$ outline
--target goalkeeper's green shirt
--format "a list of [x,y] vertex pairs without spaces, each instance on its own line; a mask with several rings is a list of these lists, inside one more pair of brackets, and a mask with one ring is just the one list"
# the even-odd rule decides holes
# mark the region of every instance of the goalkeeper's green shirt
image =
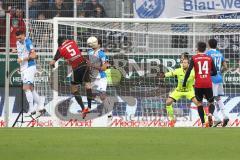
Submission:
[[184,90],[182,86],[182,85],[185,75],[186,72],[184,71],[182,67],[178,68],[172,71],[165,73],[165,77],[173,77],[177,76],[178,82],[178,84],[176,90],[181,92],[182,91],[186,92],[189,91],[193,90],[193,88],[195,76],[194,70],[192,70],[186,84],[186,88]]

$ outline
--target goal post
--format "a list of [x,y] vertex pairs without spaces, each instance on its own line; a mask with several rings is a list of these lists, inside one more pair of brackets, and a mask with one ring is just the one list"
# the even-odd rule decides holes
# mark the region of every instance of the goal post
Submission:
[[[226,94],[223,98],[228,112],[233,120],[236,119],[240,111],[239,100],[240,72],[239,66],[240,64],[239,54],[240,40],[240,20],[234,19],[162,19],[100,18],[72,18],[56,17],[52,20],[46,21],[30,20],[29,23],[30,36],[32,39],[40,57],[38,63],[46,72],[49,77],[48,82],[42,81],[35,85],[39,92],[49,101],[45,102],[51,111],[48,117],[41,117],[42,121],[53,118],[58,122],[54,126],[84,125],[91,124],[91,126],[132,127],[140,126],[149,127],[156,127],[169,126],[169,122],[166,117],[165,104],[166,99],[171,91],[176,87],[177,83],[176,79],[172,78],[167,78],[164,80],[159,77],[160,72],[172,71],[180,66],[180,54],[183,52],[188,52],[192,55],[196,53],[196,45],[198,41],[202,41],[206,42],[211,38],[217,39],[218,43],[218,47],[225,57],[228,63],[229,67],[228,71],[224,73],[224,85]],[[59,36],[76,40],[82,52],[85,57],[88,49],[86,41],[89,36],[96,36],[102,39],[102,46],[106,53],[113,68],[108,75],[118,83],[113,84],[108,83],[107,94],[113,99],[114,105],[112,113],[112,119],[107,119],[107,114],[103,116],[93,116],[85,121],[80,118],[80,109],[70,92],[71,73],[70,68],[64,61],[60,61],[56,66],[54,72],[48,65],[49,61],[56,52],[58,47],[57,40]],[[200,121],[195,106],[188,100],[182,99],[173,105],[177,118],[177,122],[175,126],[198,126]],[[84,87],[80,86],[83,97],[84,103],[86,103]],[[99,106],[99,101],[93,101],[93,110]],[[42,37],[48,37],[48,41],[42,41]],[[46,30],[43,34],[42,30]],[[119,77],[119,70],[121,74]]]

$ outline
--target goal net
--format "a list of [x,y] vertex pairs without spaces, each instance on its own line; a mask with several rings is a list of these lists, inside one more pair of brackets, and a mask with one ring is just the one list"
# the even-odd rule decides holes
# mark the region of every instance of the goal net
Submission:
[[[228,71],[224,73],[224,79],[225,95],[223,99],[226,106],[226,110],[233,121],[239,116],[240,107],[239,100],[240,74],[239,45],[240,21],[236,20],[188,19],[112,19],[62,18],[54,18],[54,21],[29,21],[29,35],[32,39],[35,46],[40,57],[38,60],[38,81],[36,81],[36,86],[37,90],[44,99],[45,104],[49,114],[45,118],[55,118],[58,122],[57,126],[86,126],[89,124],[92,126],[130,127],[143,126],[155,127],[170,126],[169,121],[166,115],[165,104],[166,99],[177,84],[177,79],[173,77],[163,79],[159,77],[160,72],[172,71],[180,66],[180,54],[184,52],[188,52],[193,56],[196,52],[196,46],[197,42],[202,41],[206,42],[212,38],[217,39],[219,49],[224,55],[229,67]],[[111,67],[108,71],[108,82],[107,95],[113,100],[114,107],[105,113],[112,113],[111,119],[108,114],[99,117],[94,114],[83,121],[80,115],[80,108],[72,96],[70,91],[71,73],[71,68],[61,59],[53,70],[49,67],[49,63],[57,49],[57,39],[60,36],[76,40],[84,56],[88,48],[86,42],[88,37],[93,36],[101,38],[103,43],[102,46],[108,56]],[[177,121],[175,126],[198,126],[200,123],[196,108],[190,101],[183,98],[174,104],[174,111]],[[87,104],[85,91],[83,86],[79,86],[85,103]],[[98,111],[94,110],[99,106],[99,101],[93,101],[93,113]]]

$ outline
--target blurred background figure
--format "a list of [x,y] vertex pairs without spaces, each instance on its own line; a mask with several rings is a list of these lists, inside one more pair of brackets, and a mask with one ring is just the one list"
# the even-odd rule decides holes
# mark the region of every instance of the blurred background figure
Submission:
[[3,2],[4,1],[0,0],[0,18],[6,17],[5,16],[5,11],[3,7]]
[[85,17],[85,12],[86,4],[84,0],[77,0],[76,4],[77,2],[77,16],[80,17]]
[[12,52],[16,52],[16,32],[20,30],[24,32],[26,31],[26,28],[25,23],[23,19],[24,15],[23,14],[23,10],[19,8],[15,8],[17,9],[12,9],[10,13],[11,13],[10,24],[10,47],[12,50]]
[[4,47],[5,43],[5,11],[3,7],[3,2],[4,1],[0,0],[0,50],[1,52],[1,48]]
[[99,3],[98,2],[97,0],[86,0],[85,4],[86,3],[85,13],[86,11],[86,17],[105,17],[105,10],[103,6]]
[[99,4],[96,4],[93,15],[93,17],[99,18],[103,18],[106,17],[106,16],[103,6]]
[[65,0],[55,0],[54,4],[49,4],[53,6],[51,7],[49,7],[49,18],[58,17],[73,17],[73,6],[72,4],[71,8],[66,4]]

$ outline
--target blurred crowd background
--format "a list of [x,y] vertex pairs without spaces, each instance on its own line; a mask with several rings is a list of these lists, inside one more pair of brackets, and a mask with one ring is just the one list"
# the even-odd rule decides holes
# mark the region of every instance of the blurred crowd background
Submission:
[[133,17],[132,5],[131,0],[0,0],[0,52],[1,48],[5,47],[5,43],[6,35],[5,37],[6,29],[6,12],[10,12],[11,18],[10,17],[11,28],[10,32],[11,32],[10,38],[11,42],[10,41],[11,48],[15,48],[15,43],[16,41],[15,36],[15,32],[20,29],[21,30],[26,30],[26,28],[24,20],[25,18],[29,19],[40,20],[51,19],[55,17],[83,17],[106,18],[114,18],[129,17]]

